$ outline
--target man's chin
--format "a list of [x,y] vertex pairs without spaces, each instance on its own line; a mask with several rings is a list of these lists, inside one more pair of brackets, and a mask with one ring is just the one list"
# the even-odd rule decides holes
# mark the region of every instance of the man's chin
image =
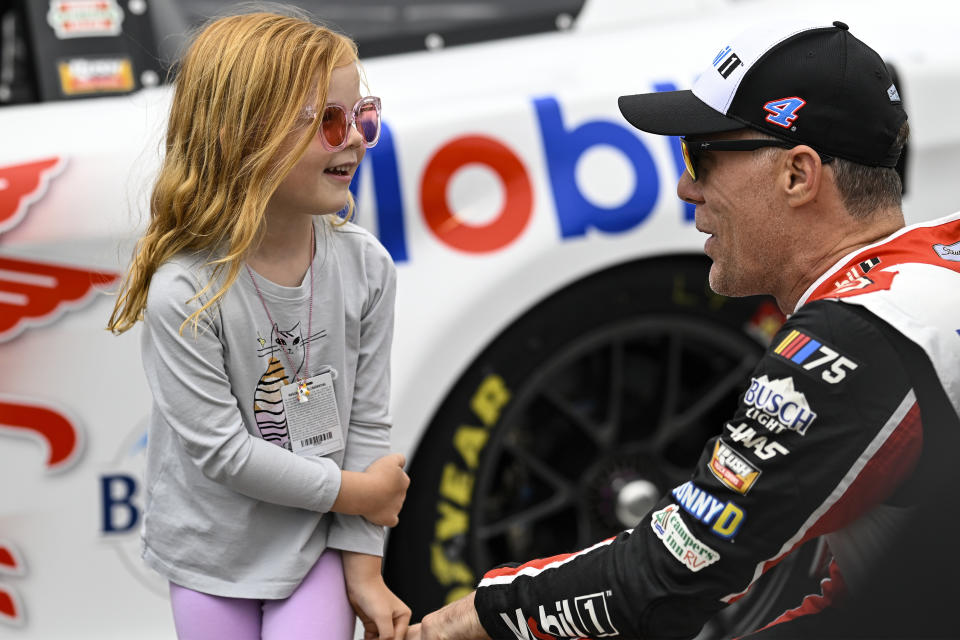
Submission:
[[708,276],[708,283],[711,290],[715,293],[722,295],[727,295],[724,290],[725,289],[722,274],[718,270],[716,263],[714,261],[710,268]]
[[716,294],[731,298],[736,298],[760,295],[772,295],[767,291],[761,290],[756,284],[743,282],[737,283],[721,277],[714,277],[714,273],[711,269],[709,280],[709,288]]
[[709,287],[714,293],[729,297],[742,297],[754,294],[752,292],[744,291],[742,287],[738,287],[729,274],[718,268],[717,262],[714,262],[711,266],[709,273],[708,280]]

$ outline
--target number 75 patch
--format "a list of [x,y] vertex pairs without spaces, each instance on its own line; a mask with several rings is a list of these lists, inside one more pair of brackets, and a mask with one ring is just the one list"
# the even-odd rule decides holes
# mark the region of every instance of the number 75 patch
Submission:
[[847,374],[857,369],[859,365],[855,362],[807,334],[797,330],[792,330],[773,350],[774,354],[799,366],[803,369],[815,373],[819,372],[822,379],[827,383],[836,384],[844,380]]

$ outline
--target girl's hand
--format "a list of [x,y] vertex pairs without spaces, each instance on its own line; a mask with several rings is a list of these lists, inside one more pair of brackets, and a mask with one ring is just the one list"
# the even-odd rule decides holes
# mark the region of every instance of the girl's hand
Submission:
[[336,512],[363,516],[376,525],[392,527],[399,523],[399,513],[404,501],[410,481],[409,476],[402,470],[406,460],[402,454],[394,453],[378,459],[371,463],[364,472],[342,471],[341,488],[332,510]]
[[346,551],[341,551],[348,598],[355,612],[362,622],[364,629],[364,640],[404,640],[412,611],[395,595],[386,587],[381,574],[381,557]]
[[361,514],[375,524],[392,527],[397,525],[399,520],[399,513],[405,499],[406,493],[410,483],[410,477],[402,470],[406,460],[402,454],[393,453],[376,460],[365,470],[364,474],[369,476],[370,485],[368,489],[369,504]]

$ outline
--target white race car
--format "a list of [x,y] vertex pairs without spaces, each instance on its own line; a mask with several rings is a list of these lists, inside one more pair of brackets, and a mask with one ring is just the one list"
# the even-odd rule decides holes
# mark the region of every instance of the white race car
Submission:
[[[499,563],[571,551],[636,524],[663,492],[685,480],[703,445],[731,412],[754,364],[783,319],[771,299],[718,297],[706,285],[707,261],[691,208],[674,195],[683,165],[678,140],[641,134],[621,119],[618,95],[686,87],[729,37],[752,23],[795,15],[844,21],[895,68],[911,125],[904,207],[910,224],[960,209],[955,183],[960,169],[960,52],[955,33],[960,11],[955,2],[872,0],[773,2],[758,0],[610,0],[430,2],[373,2],[299,2],[357,36],[371,92],[383,97],[385,130],[355,180],[359,223],[375,232],[397,262],[399,277],[393,371],[394,446],[408,455],[412,484],[399,526],[390,533],[386,558],[387,582],[421,615],[470,590],[485,570]],[[156,170],[169,96],[162,61],[202,13],[227,10],[232,3],[147,0],[23,0],[0,12],[0,311],[0,636],[15,638],[173,638],[166,584],[138,559],[145,430],[151,395],[140,365],[139,328],[117,338],[104,331],[115,290],[144,222],[150,176]],[[816,579],[813,546],[764,577],[748,597],[710,622],[702,637],[734,637],[795,603],[794,588]]]

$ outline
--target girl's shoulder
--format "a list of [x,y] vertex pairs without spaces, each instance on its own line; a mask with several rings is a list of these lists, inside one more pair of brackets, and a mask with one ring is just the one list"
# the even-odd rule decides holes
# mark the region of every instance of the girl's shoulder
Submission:
[[197,321],[200,328],[210,326],[218,335],[220,320],[215,308],[208,308],[208,304],[217,290],[217,283],[212,280],[213,267],[209,253],[181,252],[162,262],[151,278],[147,298],[145,317],[153,317],[161,325],[180,328],[193,313],[201,308],[208,309]]
[[334,251],[341,269],[341,277],[356,282],[365,284],[365,290],[379,298],[379,292],[393,289],[396,281],[396,269],[392,257],[375,236],[367,230],[351,222],[341,223],[334,220],[324,219],[320,222],[328,228],[323,231],[333,238]]
[[214,275],[214,270],[209,253],[189,252],[179,252],[162,263],[150,279],[150,293],[179,293],[190,291],[193,296],[204,288],[212,279]]
[[154,274],[151,284],[158,278],[162,281],[167,281],[180,278],[185,276],[194,279],[201,279],[209,275],[210,269],[209,264],[209,257],[196,252],[179,252],[161,263]]
[[338,220],[333,215],[328,216],[323,216],[319,219],[318,223],[327,227],[333,234],[337,234],[345,240],[363,244],[372,243],[380,244],[373,234],[363,227],[351,221]]
[[350,252],[362,257],[364,261],[373,261],[380,264],[389,263],[392,267],[393,261],[388,251],[372,233],[358,224],[348,221],[342,222],[325,219],[321,219],[320,224],[326,226],[328,231],[336,243]]

